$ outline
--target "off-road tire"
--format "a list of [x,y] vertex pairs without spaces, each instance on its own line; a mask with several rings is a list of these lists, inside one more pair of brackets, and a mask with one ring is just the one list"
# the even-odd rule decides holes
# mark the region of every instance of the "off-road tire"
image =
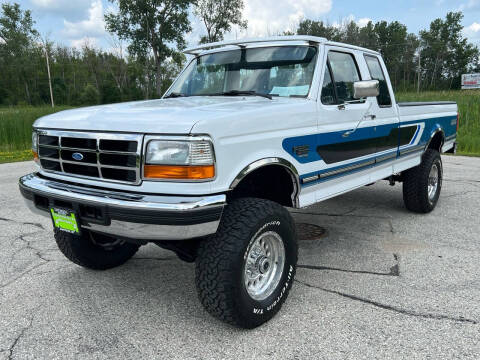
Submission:
[[[233,325],[244,328],[254,328],[271,319],[280,309],[287,297],[295,276],[298,251],[296,233],[294,222],[288,211],[277,203],[267,200],[252,198],[243,198],[234,201],[225,208],[217,233],[202,242],[199,247],[196,263],[196,286],[200,301],[208,312],[215,317]],[[245,259],[253,241],[264,233],[269,232],[275,232],[279,235],[284,246],[285,260],[282,274],[278,284],[266,299],[259,301],[255,300],[248,294],[244,281],[244,273]]]
[[[403,197],[406,208],[412,212],[421,213],[429,213],[434,209],[438,201],[441,192],[443,173],[443,169],[441,157],[438,151],[431,149],[427,149],[423,156],[421,164],[403,173]],[[429,174],[434,165],[436,165],[438,170],[438,185],[435,196],[431,199],[429,198],[428,191]]]
[[139,245],[126,242],[121,242],[109,249],[98,245],[93,242],[90,236],[94,234],[84,230],[81,236],[76,235],[55,229],[54,236],[59,249],[69,260],[78,265],[87,268],[95,270],[104,270],[120,266],[130,259],[139,250]]

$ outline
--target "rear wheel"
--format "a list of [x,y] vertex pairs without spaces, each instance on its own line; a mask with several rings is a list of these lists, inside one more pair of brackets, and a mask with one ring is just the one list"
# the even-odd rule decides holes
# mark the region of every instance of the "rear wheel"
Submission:
[[434,209],[438,201],[441,191],[443,176],[443,168],[441,158],[438,151],[431,149],[427,149],[420,165],[404,172],[403,193],[404,202],[408,210],[419,213],[429,213]]
[[252,198],[237,199],[225,209],[220,226],[216,234],[201,243],[198,252],[196,267],[196,284],[200,300],[210,314],[233,325],[245,328],[254,328],[271,319],[279,310],[287,297],[295,275],[297,259],[297,243],[294,222],[287,210],[280,205],[271,201]]
[[139,248],[138,244],[129,243],[116,238],[84,230],[81,236],[75,235],[56,229],[54,231],[55,239],[60,250],[68,259],[76,264],[86,268],[97,270],[106,270],[123,264],[131,258],[136,253]]

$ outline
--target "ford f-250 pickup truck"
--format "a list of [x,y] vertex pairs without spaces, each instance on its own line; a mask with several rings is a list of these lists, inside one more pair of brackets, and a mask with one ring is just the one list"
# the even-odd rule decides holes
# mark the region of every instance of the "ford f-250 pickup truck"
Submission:
[[458,124],[457,106],[454,102],[418,103],[397,103],[381,55],[375,51],[307,36],[293,36],[229,41],[204,45],[185,50],[192,58],[162,99],[68,110],[37,119],[33,132],[33,151],[39,170],[20,179],[20,190],[31,210],[52,217],[56,243],[63,254],[76,264],[92,269],[108,269],[122,264],[132,257],[141,245],[152,243],[175,252],[182,261],[196,262],[196,285],[200,301],[212,315],[240,327],[253,328],[269,320],[279,311],[293,284],[297,260],[297,241],[294,221],[285,207],[302,208],[377,181],[403,182],[403,197],[406,208],[417,213],[428,213],[436,207],[442,185],[441,152],[454,151]]

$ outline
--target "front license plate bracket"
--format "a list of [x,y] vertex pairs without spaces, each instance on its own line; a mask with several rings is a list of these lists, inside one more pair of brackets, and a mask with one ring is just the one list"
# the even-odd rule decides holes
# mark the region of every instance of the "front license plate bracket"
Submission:
[[52,207],[50,210],[54,228],[58,229],[65,232],[73,234],[80,235],[80,228],[77,215],[75,211],[67,209]]

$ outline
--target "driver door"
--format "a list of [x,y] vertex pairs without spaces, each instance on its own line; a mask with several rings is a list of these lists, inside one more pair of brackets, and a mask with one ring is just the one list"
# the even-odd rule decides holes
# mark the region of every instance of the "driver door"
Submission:
[[374,156],[376,150],[375,121],[376,117],[374,104],[375,98],[369,98],[365,101],[355,101],[353,87],[354,82],[362,80],[361,73],[358,64],[356,51],[337,47],[326,46],[325,64],[319,109],[318,113],[319,117],[318,123],[319,133],[317,140],[317,152],[325,164],[321,172],[327,172],[332,169],[336,170],[354,164],[359,160]]

